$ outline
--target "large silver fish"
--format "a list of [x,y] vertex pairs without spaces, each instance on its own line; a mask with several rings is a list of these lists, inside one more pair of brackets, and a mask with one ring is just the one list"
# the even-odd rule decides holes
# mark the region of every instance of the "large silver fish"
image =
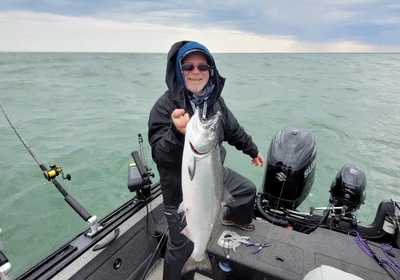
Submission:
[[206,248],[219,213],[224,194],[223,187],[223,170],[218,139],[220,121],[220,112],[206,120],[200,119],[200,114],[198,109],[196,109],[186,128],[185,140],[182,163],[182,183],[183,201],[180,206],[178,212],[185,212],[185,216],[187,225],[182,232],[194,243],[194,249],[190,257],[182,268],[182,275],[189,271],[196,269],[204,270],[211,273],[211,264],[206,252]]

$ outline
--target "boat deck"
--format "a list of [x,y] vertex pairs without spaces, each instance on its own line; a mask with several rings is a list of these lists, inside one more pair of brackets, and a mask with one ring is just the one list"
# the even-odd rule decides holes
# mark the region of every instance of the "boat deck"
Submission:
[[[246,232],[234,227],[227,227],[217,222],[208,246],[208,253],[213,265],[213,272],[212,279],[276,279],[295,280],[303,279],[308,272],[323,265],[327,265],[358,276],[366,280],[389,280],[394,279],[372,258],[367,255],[358,245],[354,236],[347,235],[326,229],[320,228],[309,234],[302,233],[280,227],[261,221],[254,221],[256,230],[252,232]],[[249,247],[243,244],[233,249],[224,248],[218,242],[222,237],[233,234],[250,237],[250,241],[261,244],[270,243],[269,247],[263,248],[258,254],[253,254],[255,247]],[[162,258],[146,279],[161,279],[162,271]],[[370,247],[379,257],[385,257],[380,244],[376,244]],[[392,247],[393,259],[396,263],[400,263],[400,250]],[[232,272],[223,272],[219,266],[221,261],[229,263]],[[196,273],[195,279],[211,279],[200,274]],[[385,267],[396,277],[391,267]]]
[[[246,232],[234,227],[225,227],[220,222],[216,224],[207,249],[213,266],[213,275],[208,277],[196,272],[195,280],[218,279],[254,279],[285,280],[302,280],[307,273],[324,264],[358,276],[366,280],[391,280],[400,278],[393,278],[372,258],[359,248],[354,237],[337,232],[321,228],[309,234],[305,234],[260,221],[255,221],[255,232]],[[145,279],[162,279],[162,250],[160,255],[152,253],[156,250],[159,239],[148,235],[152,232],[163,232],[166,226],[162,204],[158,198],[150,208],[152,214],[148,216],[145,208],[136,215],[119,227],[121,233],[118,239],[106,248],[99,251],[88,251],[78,259],[60,272],[54,279],[59,280],[68,279],[75,280],[86,279],[90,280],[113,279],[140,279],[151,258],[156,255],[155,264]],[[250,237],[253,243],[270,243],[269,247],[262,249],[258,254],[253,254],[254,248],[242,244],[237,247],[235,252],[231,249],[224,248],[217,243],[220,238],[226,236],[227,232]],[[400,262],[400,249],[392,248],[393,259],[398,265]],[[223,271],[220,267],[221,262],[228,263],[231,269],[230,273]],[[377,255],[383,256],[380,244],[371,247]],[[386,268],[393,273],[392,269]]]
[[[291,279],[296,280],[303,279],[308,272],[322,265],[328,265],[358,276],[366,280],[387,279],[392,279],[383,268],[378,265],[374,259],[366,255],[357,244],[354,237],[323,229],[319,229],[308,235],[274,226],[270,224],[256,221],[256,230],[252,232],[246,232],[219,224],[214,232],[208,250],[214,264],[213,279],[197,273],[194,280],[219,279],[230,279],[229,274],[235,275],[236,279]],[[249,236],[252,242],[261,244],[269,242],[271,246],[264,248],[257,254],[253,254],[254,248],[242,244],[237,247],[235,252],[231,249],[221,247],[218,243],[219,239],[230,232],[234,232],[240,235]],[[162,279],[163,260],[161,258],[153,267],[146,278],[148,280]],[[232,269],[231,273],[222,272],[217,266],[220,261],[229,262]],[[395,260],[399,263],[400,249],[391,249],[397,258]],[[379,245],[373,249],[378,255],[383,256]]]
[[[149,272],[146,278],[146,280],[158,280],[162,279],[163,265],[163,260],[161,257],[153,266],[151,270]],[[194,280],[208,280],[212,278],[210,278],[198,273],[195,273]]]
[[[308,272],[322,265],[327,265],[358,276],[366,280],[387,279],[393,279],[373,258],[368,256],[358,245],[354,237],[326,229],[320,228],[309,234],[302,233],[276,226],[266,222],[255,221],[256,230],[252,232],[246,232],[230,227],[225,227],[219,223],[215,229],[208,250],[210,256],[214,257],[214,263],[218,264],[222,260],[229,262],[235,276],[239,279],[290,279],[294,280],[303,279]],[[222,248],[216,241],[225,234],[226,230],[232,230],[241,235],[249,236],[252,242],[263,244],[268,242],[270,246],[263,249],[258,254],[253,254],[254,247],[248,247],[243,244],[236,248],[236,252]],[[379,256],[383,258],[384,254],[379,243],[371,249]],[[400,262],[400,250],[392,248],[391,252],[395,256],[394,260],[398,265]],[[215,274],[213,279],[225,279]],[[388,271],[394,272],[387,266]],[[229,253],[229,260],[225,257]]]

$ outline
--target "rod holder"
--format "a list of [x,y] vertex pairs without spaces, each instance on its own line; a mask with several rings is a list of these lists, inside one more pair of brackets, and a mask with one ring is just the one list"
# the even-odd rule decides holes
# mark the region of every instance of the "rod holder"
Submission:
[[97,221],[97,216],[93,215],[95,216],[91,216],[87,221],[90,227],[90,231],[85,235],[87,235],[91,237],[97,233],[98,231],[102,229],[102,226],[99,225]]
[[11,277],[10,279],[9,275],[12,269],[12,267],[10,263],[5,255],[2,250],[3,250],[2,242],[1,238],[1,234],[2,232],[0,228],[0,280],[11,280]]

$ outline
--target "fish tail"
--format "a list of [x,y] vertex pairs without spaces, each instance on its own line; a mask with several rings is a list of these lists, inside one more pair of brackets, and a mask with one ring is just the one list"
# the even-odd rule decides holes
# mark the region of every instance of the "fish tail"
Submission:
[[181,271],[181,276],[182,276],[191,271],[196,270],[201,270],[205,271],[211,275],[212,273],[212,268],[210,260],[207,254],[205,254],[204,258],[200,261],[198,262],[191,257],[187,260],[183,267]]

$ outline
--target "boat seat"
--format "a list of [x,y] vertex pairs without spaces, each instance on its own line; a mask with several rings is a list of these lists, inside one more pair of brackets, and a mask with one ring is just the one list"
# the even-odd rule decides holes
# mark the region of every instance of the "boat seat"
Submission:
[[321,265],[321,266],[314,269],[308,273],[307,274],[303,279],[304,280],[335,280],[339,279],[352,280],[363,280],[363,279],[357,276],[343,271],[330,266],[325,265]]

